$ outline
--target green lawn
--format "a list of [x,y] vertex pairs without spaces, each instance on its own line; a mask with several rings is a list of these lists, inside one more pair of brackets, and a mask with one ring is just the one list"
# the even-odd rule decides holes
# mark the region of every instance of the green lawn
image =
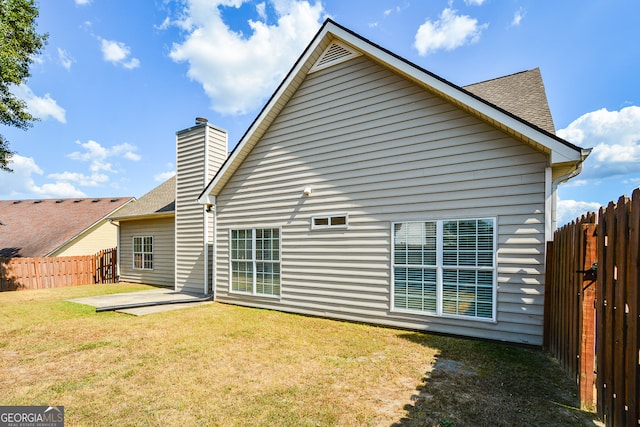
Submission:
[[94,308],[64,301],[68,299],[99,294],[149,289],[143,285],[117,284],[0,293],[0,405],[63,405],[68,426],[207,426],[211,425],[234,426],[347,426],[592,425],[593,415],[576,409],[575,386],[548,355],[541,351],[486,342],[473,341],[226,305],[219,303],[137,317],[112,312],[96,313]]

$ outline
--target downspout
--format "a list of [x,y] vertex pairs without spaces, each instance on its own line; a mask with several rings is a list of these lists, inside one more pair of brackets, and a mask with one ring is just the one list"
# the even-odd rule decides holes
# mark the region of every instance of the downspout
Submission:
[[203,294],[206,295],[208,294],[209,270],[209,252],[208,248],[209,244],[208,242],[209,224],[209,218],[207,206],[203,206],[203,220],[204,224],[203,229],[204,263],[204,275]]
[[[195,201],[203,206],[204,222],[203,232],[205,263],[205,270],[204,274],[205,278],[204,288],[204,294],[208,294],[208,289],[209,277],[211,277],[212,289],[210,294],[215,301],[215,286],[216,280],[214,270],[215,272],[215,260],[216,224],[215,197],[207,197],[203,199],[201,198]],[[211,268],[209,261],[209,215],[213,212],[212,224],[213,228],[213,233],[211,245],[212,257]]]
[[547,238],[546,241],[552,240],[553,233],[557,227],[557,189],[559,185],[573,178],[582,172],[584,162],[593,149],[590,148],[581,150],[581,160],[577,162],[575,169],[564,175],[560,176],[553,180],[551,185],[552,213],[552,220],[550,234]]
[[216,249],[217,239],[217,211],[215,205],[211,205],[212,212],[213,218],[212,217],[213,225],[213,240],[211,245],[212,251],[212,255],[211,272],[212,276],[211,280],[212,284],[212,300],[215,301],[216,300],[217,268],[217,253]]

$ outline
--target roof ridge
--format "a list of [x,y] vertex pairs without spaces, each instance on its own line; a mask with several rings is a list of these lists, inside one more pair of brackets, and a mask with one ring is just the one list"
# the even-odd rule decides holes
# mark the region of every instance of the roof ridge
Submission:
[[516,72],[484,80],[477,82],[471,83],[460,87],[464,88],[475,85],[486,83],[497,80],[522,74],[538,70],[539,72],[540,68],[539,67],[535,67],[535,68]]

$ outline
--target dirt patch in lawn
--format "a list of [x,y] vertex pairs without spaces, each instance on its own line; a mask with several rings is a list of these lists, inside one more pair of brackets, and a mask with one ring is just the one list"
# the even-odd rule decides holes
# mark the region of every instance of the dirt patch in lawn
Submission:
[[434,365],[426,371],[422,384],[416,390],[412,404],[406,407],[407,415],[393,426],[475,426],[479,425],[506,426],[526,425],[531,426],[590,426],[601,425],[594,413],[580,410],[576,386],[561,369],[557,362],[548,354],[539,350],[490,342],[457,339],[417,334],[405,334],[405,339],[439,350]]

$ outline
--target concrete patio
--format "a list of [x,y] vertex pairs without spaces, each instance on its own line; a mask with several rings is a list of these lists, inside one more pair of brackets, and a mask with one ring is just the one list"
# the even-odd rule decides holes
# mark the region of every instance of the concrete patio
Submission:
[[[200,301],[204,295],[173,291],[167,287],[143,291],[103,295],[73,299],[67,300],[70,302],[88,305],[98,308],[121,306],[123,307],[113,311],[139,316],[149,314],[197,306],[205,304],[211,304],[213,301]],[[147,305],[140,307],[125,307],[131,305],[137,305],[142,304]]]

